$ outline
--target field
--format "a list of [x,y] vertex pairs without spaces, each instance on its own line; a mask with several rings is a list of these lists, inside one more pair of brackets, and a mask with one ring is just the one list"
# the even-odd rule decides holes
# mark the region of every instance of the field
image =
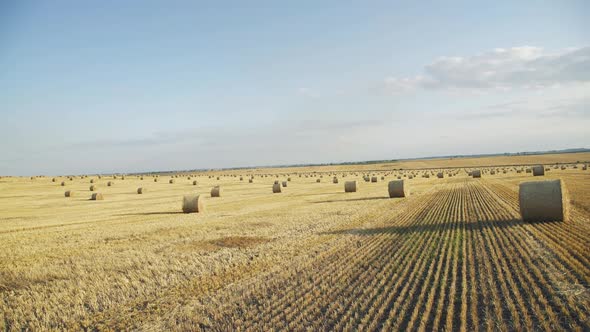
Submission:
[[[171,185],[171,175],[159,175],[157,183],[151,175],[118,177],[55,177],[4,177],[0,179],[0,330],[235,330],[239,331],[298,330],[461,330],[590,330],[590,171],[572,167],[577,161],[589,162],[590,153],[575,154],[412,161],[387,164],[241,170],[177,175]],[[523,181],[561,179],[569,191],[570,217],[568,221],[522,222],[519,211],[518,186]],[[471,168],[498,165],[530,165],[541,162],[551,169],[542,178],[514,170],[526,167],[496,166],[497,174],[475,179],[466,174]],[[185,215],[181,210],[182,196],[193,193],[204,194],[206,212]],[[401,175],[412,194],[406,198],[388,197],[387,183]],[[426,168],[444,168],[445,178],[422,177]],[[89,201],[91,178],[105,199],[101,201]],[[282,193],[272,194],[272,183],[291,177]],[[344,193],[344,181],[358,180],[359,190],[354,193]],[[222,197],[212,199],[208,193],[214,185],[221,185]],[[364,182],[364,174],[375,174],[379,182]],[[568,164],[565,170],[552,167],[555,162]],[[65,190],[74,190],[76,196],[64,198]],[[139,186],[147,189],[141,196],[135,192]],[[340,181],[332,184],[333,173]]]

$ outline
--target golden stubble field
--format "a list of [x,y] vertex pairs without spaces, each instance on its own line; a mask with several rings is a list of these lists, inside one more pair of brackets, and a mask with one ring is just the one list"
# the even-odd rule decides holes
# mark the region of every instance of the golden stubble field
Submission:
[[[590,153],[517,157],[479,158],[452,160],[412,161],[400,164],[249,170],[177,176],[172,185],[164,174],[155,183],[152,176],[119,178],[91,176],[69,180],[64,177],[0,178],[0,330],[115,330],[122,329],[145,330],[380,330],[589,330],[590,326],[590,173],[579,168],[552,169],[542,178],[507,167],[507,173],[486,174],[480,179],[473,179],[461,168],[447,170],[444,179],[420,177],[424,170],[415,170],[415,179],[403,178],[412,195],[405,198],[388,198],[387,182],[403,175],[394,169],[426,168],[589,161]],[[569,190],[572,217],[566,222],[525,223],[519,218],[517,185],[523,181],[562,179]],[[182,195],[200,193],[205,196],[206,213],[182,214]],[[272,194],[273,181],[286,181],[288,172],[291,180],[281,194]],[[91,178],[105,200],[89,201]],[[357,180],[360,188],[357,193],[344,193],[344,181]],[[222,186],[222,198],[211,198],[208,193],[214,185]],[[378,183],[363,182],[363,174],[376,174]],[[75,197],[64,198],[65,190],[74,190]],[[331,172],[336,173],[340,183],[333,184]],[[138,186],[148,189],[141,196],[136,193]]]

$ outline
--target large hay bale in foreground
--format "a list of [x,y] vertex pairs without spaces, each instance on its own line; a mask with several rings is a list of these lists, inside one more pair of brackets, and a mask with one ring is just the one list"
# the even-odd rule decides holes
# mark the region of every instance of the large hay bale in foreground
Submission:
[[137,194],[142,194],[144,193],[146,189],[142,187],[141,187],[137,189]]
[[567,193],[564,186],[562,186],[561,180],[552,180],[550,181],[538,181],[521,183],[519,187],[519,199],[520,211],[523,221],[563,221],[567,220],[568,214],[567,197]]
[[475,178],[481,178],[481,170],[473,170],[472,173],[472,177]]
[[90,199],[93,200],[103,200],[103,195],[100,193],[93,193]]
[[64,197],[72,197],[74,196],[74,192],[71,190],[67,190],[69,191],[65,191],[64,195],[66,196]]
[[346,181],[345,184],[345,192],[356,192],[357,190],[357,181]]
[[404,180],[395,180],[389,182],[388,187],[389,196],[390,198],[397,197],[405,197],[409,195],[409,191],[408,189],[404,187]]
[[282,192],[281,185],[279,183],[275,183],[274,185],[273,183],[273,193],[280,193]]
[[212,188],[211,193],[211,197],[220,197],[221,195],[221,190],[220,186],[216,186]]
[[200,195],[189,195],[183,197],[183,201],[182,210],[185,213],[200,213],[204,212],[204,204],[203,197]]
[[538,166],[533,166],[532,169],[533,176],[543,176],[545,171],[543,166],[541,165],[536,165]]

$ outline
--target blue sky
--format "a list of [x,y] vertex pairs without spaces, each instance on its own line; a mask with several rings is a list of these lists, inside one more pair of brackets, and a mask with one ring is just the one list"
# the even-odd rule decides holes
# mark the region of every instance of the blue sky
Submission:
[[20,175],[142,171],[387,159],[443,155],[590,147],[590,4],[586,1],[501,1],[476,3],[472,1],[321,1],[280,2],[276,1],[201,2],[197,1],[103,1],[94,3],[75,1],[2,1],[0,9],[0,174]]

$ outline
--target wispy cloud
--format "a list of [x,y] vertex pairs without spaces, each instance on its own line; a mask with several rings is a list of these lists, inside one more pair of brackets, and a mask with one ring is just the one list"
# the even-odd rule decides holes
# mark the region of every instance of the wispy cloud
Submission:
[[397,93],[415,89],[492,89],[503,90],[517,87],[533,89],[578,82],[590,82],[590,47],[567,49],[554,53],[550,53],[539,47],[524,46],[505,49],[499,48],[479,55],[467,56],[440,57],[430,64],[424,67],[424,72],[418,75],[410,77],[386,77],[383,82],[387,91]]

